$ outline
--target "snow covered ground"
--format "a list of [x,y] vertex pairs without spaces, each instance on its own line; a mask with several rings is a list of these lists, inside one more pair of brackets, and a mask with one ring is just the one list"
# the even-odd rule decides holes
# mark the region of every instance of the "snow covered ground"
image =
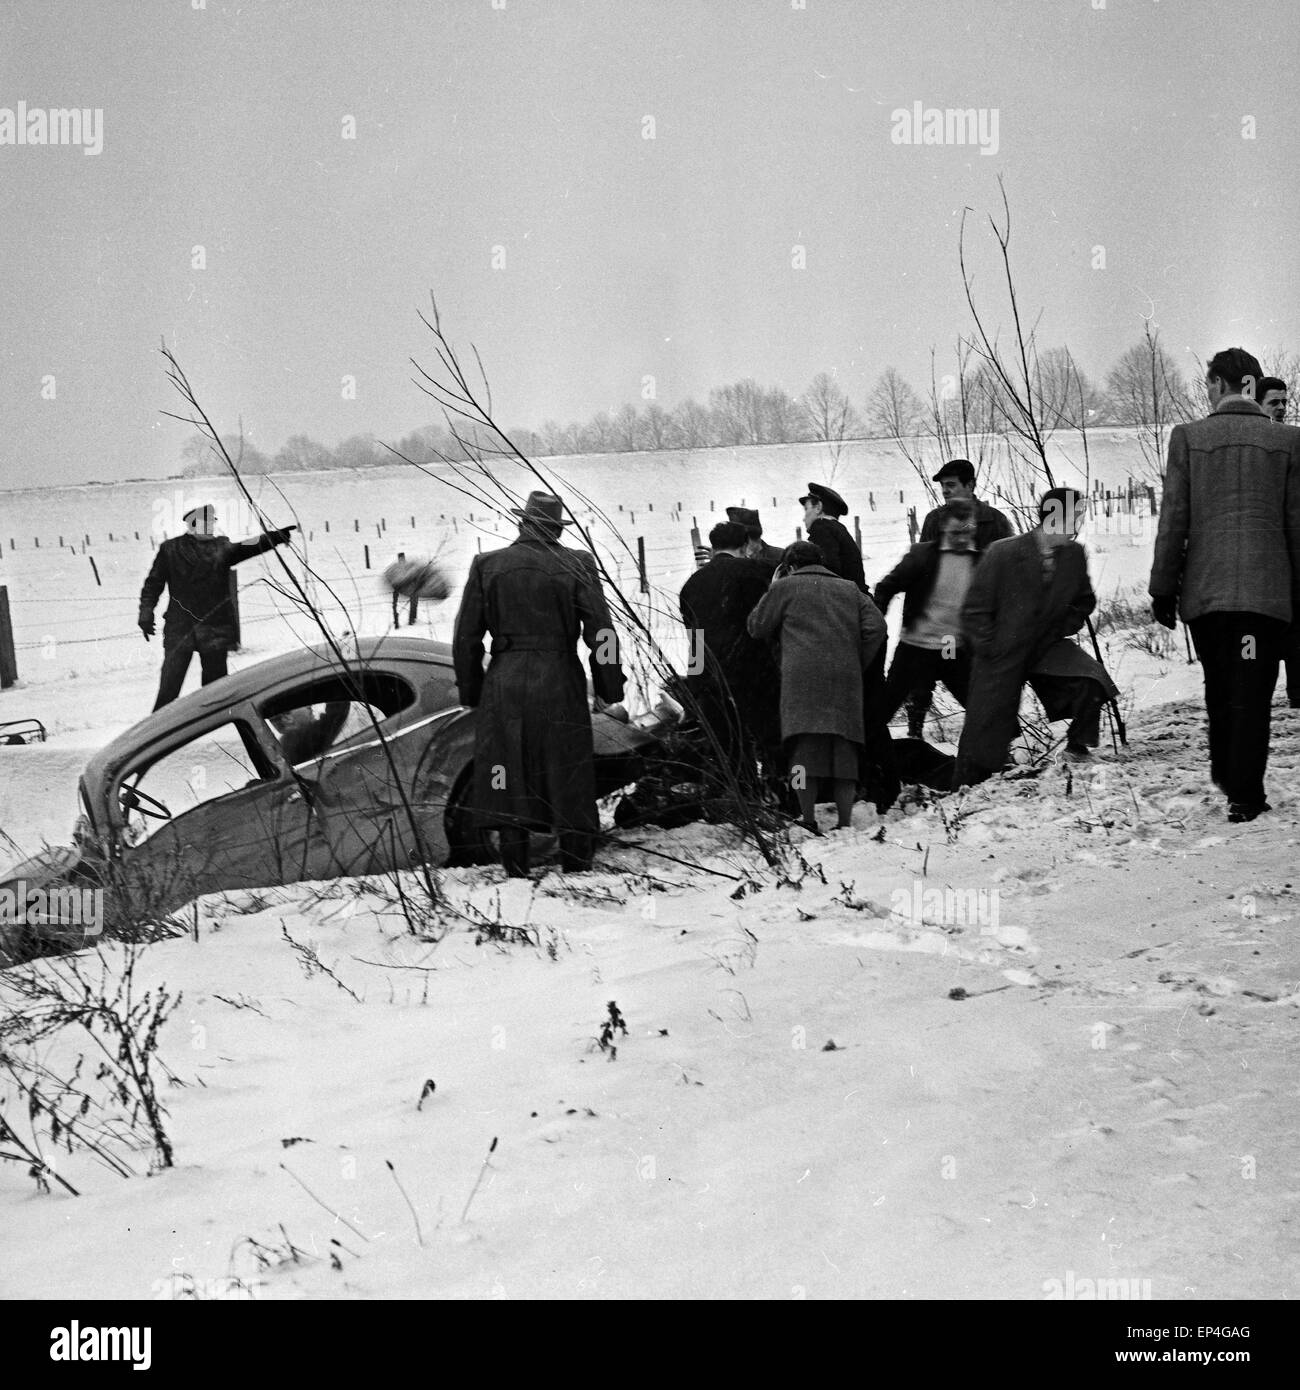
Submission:
[[[0,1162],[0,1297],[506,1297],[1048,1297],[1089,1280],[1153,1299],[1290,1298],[1298,1292],[1294,1142],[1300,961],[1295,932],[1300,715],[1276,703],[1269,816],[1230,826],[1205,774],[1199,674],[1178,649],[1163,659],[1113,641],[1107,659],[1129,702],[1129,747],[1103,750],[1093,766],[1000,780],[939,801],[906,800],[883,819],[859,805],[853,830],[815,839],[798,830],[773,868],[725,826],[639,831],[604,849],[592,876],[507,883],[496,868],[447,872],[442,889],[461,917],[440,945],[416,941],[391,906],[348,885],[203,900],[196,935],[150,947],[139,969],[184,997],[162,1035],[161,1052],[182,1083],[165,1090],[176,1168],[124,1180],[83,1156],[60,1155],[58,1168],[84,1195],[40,1194],[22,1166]],[[102,651],[103,663],[0,695],[4,719],[38,712],[55,733],[49,745],[0,750],[0,827],[24,844],[66,838],[76,773],[89,750],[148,710],[160,654],[153,644],[145,664]],[[1144,583],[1150,536],[1091,535],[1092,579],[1102,598]],[[527,928],[532,944],[474,943],[485,922]],[[628,1026],[613,1056],[597,1044],[612,1000]],[[311,970],[285,930],[339,977]],[[874,582],[904,547],[867,565]],[[77,607],[47,594],[43,616]]]

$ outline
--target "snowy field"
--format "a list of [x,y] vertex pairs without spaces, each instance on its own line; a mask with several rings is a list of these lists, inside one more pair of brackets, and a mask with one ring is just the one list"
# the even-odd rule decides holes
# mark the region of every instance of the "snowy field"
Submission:
[[[472,1297],[1046,1298],[1104,1280],[1113,1298],[1286,1298],[1298,1294],[1294,1142],[1300,961],[1295,925],[1300,714],[1276,702],[1269,816],[1230,826],[1205,772],[1199,669],[1186,663],[1181,636],[1164,657],[1113,641],[1106,652],[1129,713],[1129,745],[1089,766],[993,782],[935,803],[906,799],[883,819],[859,804],[853,831],[816,840],[798,831],[774,868],[723,826],[640,831],[602,849],[592,876],[506,883],[497,868],[447,872],[442,885],[462,922],[437,946],[415,940],[389,906],[347,886],[203,899],[194,936],[150,947],[140,970],[184,996],[159,1045],[179,1083],[164,1091],[177,1166],[147,1179],[148,1154],[127,1153],[137,1177],[121,1178],[84,1156],[59,1154],[57,1169],[84,1194],[39,1193],[22,1165],[0,1162],[0,1297]],[[189,481],[7,494],[0,533],[22,684],[0,695],[0,718],[42,717],[49,744],[0,750],[0,827],[25,849],[66,839],[85,756],[150,709],[162,650],[134,631],[136,595],[151,558],[150,518],[230,491]],[[312,562],[343,598],[355,631],[386,631],[392,615],[377,574],[398,552],[441,553],[459,580],[474,547],[503,541],[510,529],[439,481],[400,469],[256,482],[273,523],[300,520]],[[731,501],[760,507],[772,541],[792,539],[805,482],[830,476],[827,451],[803,447],[555,462],[553,471],[647,542],[651,584],[671,597],[690,571],[691,516],[705,529]],[[927,504],[914,475],[885,451],[848,453],[832,481],[859,514],[872,584],[904,553],[906,506]],[[1111,518],[1083,534],[1100,600],[1144,586],[1152,539],[1146,518]],[[308,632],[269,585],[275,567],[259,559],[240,576],[248,664],[301,641]],[[1117,488],[1137,462],[1122,439],[1093,441],[1093,473]],[[527,928],[533,944],[475,944],[475,921]],[[612,1000],[628,1025],[613,1058],[596,1043]],[[448,638],[455,596],[418,619],[417,630]],[[284,929],[339,977],[307,971]]]

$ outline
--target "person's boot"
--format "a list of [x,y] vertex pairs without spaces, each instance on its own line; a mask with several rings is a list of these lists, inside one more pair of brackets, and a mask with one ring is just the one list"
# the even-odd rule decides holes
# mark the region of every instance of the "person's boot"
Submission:
[[508,876],[514,878],[527,878],[529,869],[529,834],[527,830],[516,827],[507,827],[499,830],[499,845],[501,861]]

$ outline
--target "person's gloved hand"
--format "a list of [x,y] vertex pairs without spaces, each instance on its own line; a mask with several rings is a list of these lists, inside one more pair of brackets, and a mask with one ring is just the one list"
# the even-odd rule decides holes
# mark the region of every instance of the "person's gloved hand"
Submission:
[[298,528],[294,523],[288,526],[274,530],[270,533],[273,545],[280,545],[285,544],[289,541],[291,533]]
[[708,563],[712,557],[712,549],[702,545],[695,547],[694,551],[695,563],[697,568],[702,567]]
[[146,613],[142,612],[139,616],[138,621],[138,626],[147,642],[155,634],[155,620],[152,613]]
[[1177,599],[1173,596],[1152,597],[1151,607],[1152,615],[1156,622],[1171,630],[1175,629],[1177,621]]

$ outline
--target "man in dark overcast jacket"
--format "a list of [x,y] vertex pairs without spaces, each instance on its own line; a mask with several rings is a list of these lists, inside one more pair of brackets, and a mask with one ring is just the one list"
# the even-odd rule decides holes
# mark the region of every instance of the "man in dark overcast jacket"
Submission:
[[155,711],[178,698],[193,654],[198,651],[203,685],[227,675],[227,654],[237,643],[236,619],[230,595],[230,574],[233,566],[287,542],[294,526],[265,532],[254,540],[235,542],[214,534],[215,513],[210,504],[185,513],[186,534],[162,541],[140,594],[138,624],[147,642],[155,632],[154,611],[165,587],[171,597],[165,617],[163,640],[164,657]]
[[[477,709],[472,807],[479,826],[498,829],[502,862],[511,877],[528,876],[531,832],[555,828],[559,833],[561,869],[581,873],[591,866],[598,823],[592,728],[586,681],[575,647],[580,637],[591,650],[589,665],[595,696],[609,704],[622,699],[624,682],[616,638],[592,554],[561,546],[563,502],[558,496],[535,490],[522,509],[510,509],[520,519],[519,538],[510,546],[474,556],[452,637],[455,672],[461,703]],[[492,637],[490,666],[483,672],[484,636]]]
[[769,588],[773,569],[746,557],[748,536],[744,524],[730,521],[717,524],[709,534],[713,558],[686,581],[680,593],[681,617],[691,637],[691,659],[686,684],[727,765],[743,785],[752,780],[754,749],[762,760],[768,779],[780,778],[779,671],[766,645],[749,635],[745,620]]

